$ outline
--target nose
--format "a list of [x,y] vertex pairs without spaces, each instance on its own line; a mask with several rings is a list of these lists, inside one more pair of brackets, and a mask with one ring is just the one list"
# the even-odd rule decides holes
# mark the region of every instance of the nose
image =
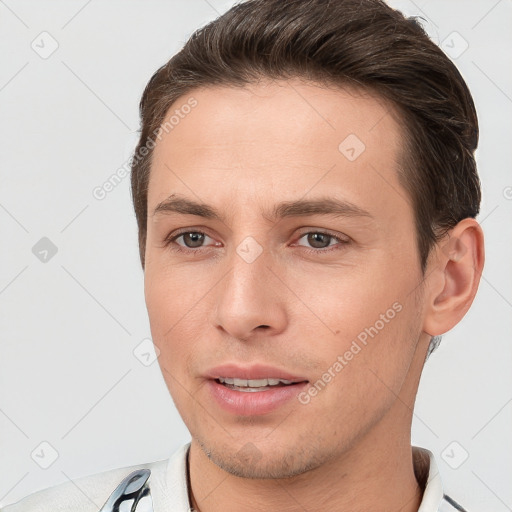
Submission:
[[230,269],[219,284],[216,296],[213,321],[218,327],[234,338],[247,341],[265,330],[267,336],[278,334],[286,328],[287,316],[285,305],[286,293],[285,288],[272,265],[272,255],[264,250],[253,260],[245,257],[244,253],[234,251],[228,263]]

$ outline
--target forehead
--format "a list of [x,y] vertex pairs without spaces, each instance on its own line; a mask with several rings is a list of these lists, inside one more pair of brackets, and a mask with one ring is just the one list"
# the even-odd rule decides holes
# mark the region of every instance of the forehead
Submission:
[[[296,80],[264,83],[242,87],[220,86],[196,89],[176,101],[170,108],[164,120],[175,114],[173,126],[156,145],[153,156],[148,198],[149,210],[173,192],[207,200],[213,199],[221,206],[236,208],[238,202],[247,206],[252,199],[263,198],[270,203],[318,194],[323,196],[327,194],[358,203],[364,208],[391,208],[396,201],[404,203],[405,193],[398,183],[397,166],[401,151],[401,132],[396,113],[389,103],[373,94],[351,88],[329,88]],[[194,108],[180,110],[192,97],[195,103]]]

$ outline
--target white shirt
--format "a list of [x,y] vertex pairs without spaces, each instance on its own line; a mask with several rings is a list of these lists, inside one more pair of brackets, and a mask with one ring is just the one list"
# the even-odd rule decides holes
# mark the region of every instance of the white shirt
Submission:
[[[151,501],[144,497],[137,506],[137,511],[146,512],[152,500],[154,512],[190,512],[191,508],[188,498],[187,455],[191,443],[187,443],[175,452],[169,459],[116,469],[77,479],[72,482],[67,482],[33,493],[14,504],[0,508],[0,512],[98,512],[121,480],[134,470],[145,468],[152,470],[148,482],[151,493]],[[413,447],[413,457],[415,473],[419,480],[426,480],[423,497],[418,512],[465,512],[465,510],[448,496],[444,494],[442,484],[434,456],[430,451],[419,447]]]

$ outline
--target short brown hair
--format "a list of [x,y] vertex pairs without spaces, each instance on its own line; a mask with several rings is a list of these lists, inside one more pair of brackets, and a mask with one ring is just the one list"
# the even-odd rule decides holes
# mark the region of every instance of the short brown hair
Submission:
[[324,85],[351,86],[370,91],[391,102],[401,115],[403,123],[404,147],[398,178],[408,194],[414,210],[419,261],[424,274],[430,249],[463,218],[477,216],[480,207],[481,193],[474,155],[478,140],[478,124],[476,110],[466,83],[453,63],[429,37],[416,18],[408,18],[379,0],[249,0],[238,3],[221,16],[194,32],[181,50],[154,73],[144,90],[140,104],[141,132],[132,163],[131,185],[133,202],[138,225],[140,260],[144,269],[147,226],[147,195],[154,141],[152,137],[160,128],[171,104],[196,88],[219,85],[238,86],[255,83],[264,78],[276,79],[299,78]]

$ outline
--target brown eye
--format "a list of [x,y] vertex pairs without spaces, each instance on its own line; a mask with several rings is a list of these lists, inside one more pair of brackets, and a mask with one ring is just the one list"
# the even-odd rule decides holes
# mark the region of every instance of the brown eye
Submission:
[[182,237],[186,247],[190,248],[194,248],[201,247],[205,237],[205,233],[195,232],[189,232],[181,234],[178,238]]
[[316,232],[307,234],[307,241],[312,247],[317,248],[324,248],[329,246],[329,241],[334,237],[325,233]]
[[[350,240],[326,232],[314,231],[303,233],[299,240],[306,239],[306,245],[299,243],[298,245],[302,247],[304,251],[316,254],[322,254],[337,250],[343,249],[346,245],[350,243]],[[331,243],[333,241],[336,243]]]
[[[211,247],[221,245],[214,242],[215,241],[205,233],[200,231],[189,231],[183,230],[177,233],[171,234],[164,240],[164,246],[174,251],[192,254],[198,253]],[[210,245],[205,245],[206,238],[211,241]]]

